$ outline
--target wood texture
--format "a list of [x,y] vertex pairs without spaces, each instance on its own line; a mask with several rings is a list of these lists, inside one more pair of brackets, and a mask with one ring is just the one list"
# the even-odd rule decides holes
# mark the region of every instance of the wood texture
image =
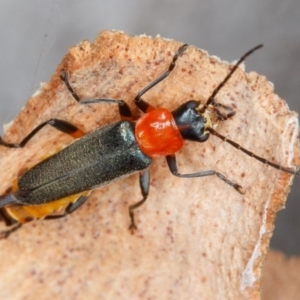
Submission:
[[[0,265],[0,298],[5,299],[136,299],[259,299],[261,269],[268,248],[276,211],[283,206],[292,182],[291,176],[260,163],[212,136],[206,143],[198,144],[188,142],[178,156],[180,173],[211,169],[218,170],[243,187],[245,194],[241,195],[216,177],[185,179],[176,178],[170,174],[164,158],[156,159],[150,168],[151,182],[149,198],[136,214],[139,231],[132,236],[129,232],[128,206],[141,198],[138,182],[138,175],[133,175],[93,192],[86,204],[72,215],[57,221],[32,221],[6,240],[1,241],[0,254],[2,258]],[[84,106],[76,104],[58,76],[63,68],[69,72],[71,84],[83,100],[96,97],[122,99],[129,103],[136,117],[141,115],[132,102],[138,92],[167,68],[181,43],[160,38],[153,39],[143,36],[131,38],[120,32],[103,31],[92,44],[85,41],[69,50],[49,82],[42,85],[40,91],[31,98],[15,120],[7,127],[5,141],[18,142],[40,123],[52,117],[63,119],[72,122],[86,132],[119,119],[117,107],[113,105],[96,105]],[[217,130],[243,146],[261,156],[289,167],[299,164],[297,115],[289,111],[285,102],[275,95],[272,85],[262,76],[239,69],[217,96],[217,102],[232,106],[237,114],[231,119],[218,125]],[[149,91],[143,98],[158,107],[165,107],[171,110],[190,98],[204,101],[229,71],[230,65],[194,47],[189,47],[179,60],[171,76]],[[23,149],[7,149],[0,146],[0,195],[8,188],[21,169],[31,166],[72,141],[70,137],[57,132],[52,128],[45,128]]]

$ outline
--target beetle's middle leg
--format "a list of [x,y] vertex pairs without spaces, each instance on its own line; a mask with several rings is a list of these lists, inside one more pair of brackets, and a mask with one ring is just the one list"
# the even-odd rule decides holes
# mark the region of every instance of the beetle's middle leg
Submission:
[[150,177],[149,170],[147,169],[140,173],[140,175],[139,179],[141,191],[143,198],[138,202],[134,204],[129,206],[129,214],[131,222],[129,227],[129,231],[130,230],[132,234],[137,228],[135,221],[134,214],[134,210],[144,204],[147,199],[149,193]]
[[70,84],[68,74],[66,71],[62,71],[60,77],[62,81],[63,81],[75,100],[79,103],[82,104],[90,104],[105,103],[109,103],[118,104],[119,109],[119,113],[121,117],[122,120],[133,120],[132,114],[130,109],[128,105],[125,101],[121,100],[104,98],[93,99],[89,99],[81,100]]

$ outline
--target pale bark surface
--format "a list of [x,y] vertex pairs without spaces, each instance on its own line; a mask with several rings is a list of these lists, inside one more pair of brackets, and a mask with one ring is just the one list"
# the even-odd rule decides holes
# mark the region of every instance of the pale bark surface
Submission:
[[[264,261],[273,229],[275,212],[283,206],[290,188],[291,176],[260,163],[213,136],[203,144],[187,143],[178,155],[179,171],[184,173],[210,169],[218,170],[241,185],[245,193],[241,195],[216,177],[181,179],[171,175],[163,158],[156,159],[150,168],[151,174],[150,194],[146,204],[141,207],[136,214],[139,230],[133,236],[129,232],[128,205],[137,202],[141,197],[138,182],[138,175],[133,175],[93,192],[87,203],[72,215],[57,221],[32,221],[6,240],[0,241],[1,265],[0,298],[9,299],[139,299],[259,299],[261,268]],[[166,70],[181,43],[158,38],[140,37],[131,38],[122,33],[103,31],[92,45],[86,41],[70,49],[50,81],[42,86],[40,92],[33,96],[12,124],[7,127],[5,141],[18,142],[40,123],[53,117],[72,122],[85,132],[89,132],[98,127],[119,120],[117,106],[105,104],[81,106],[74,101],[59,77],[62,68],[69,72],[72,85],[82,99],[95,98],[112,98],[125,100],[131,107],[136,118],[141,114],[134,106],[133,100],[138,91]],[[275,94],[272,86],[264,77],[239,69],[218,95],[217,101],[236,109],[236,116],[216,127],[219,132],[257,154],[288,167],[299,164],[297,115],[289,111],[286,103]],[[173,110],[180,104],[190,99],[205,101],[216,86],[224,79],[230,68],[228,64],[194,47],[190,47],[179,59],[176,67],[170,76],[147,93],[143,98],[155,106]],[[7,149],[0,146],[0,195],[8,188],[21,169],[31,166],[72,141],[70,137],[60,133],[49,127],[44,129],[32,139],[24,149]]]

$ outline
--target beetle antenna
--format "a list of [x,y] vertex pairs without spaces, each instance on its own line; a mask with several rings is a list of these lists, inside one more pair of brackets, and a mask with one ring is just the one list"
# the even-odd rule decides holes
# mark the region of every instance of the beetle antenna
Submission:
[[222,140],[230,144],[237,149],[240,150],[245,153],[249,156],[252,157],[265,164],[272,166],[272,167],[285,172],[298,176],[300,176],[300,171],[294,171],[293,169],[284,167],[278,164],[276,164],[264,158],[259,156],[248,150],[244,148],[237,143],[227,138],[216,131],[213,128],[209,127],[205,129],[207,130],[212,134],[216,136]]
[[215,97],[228,80],[230,79],[232,75],[236,70],[241,63],[250,55],[255,51],[263,47],[263,44],[261,44],[257,46],[250,50],[241,57],[228,74],[225,78],[215,89],[210,96],[207,101],[199,111],[201,112],[199,113],[204,113],[208,107],[214,100]]

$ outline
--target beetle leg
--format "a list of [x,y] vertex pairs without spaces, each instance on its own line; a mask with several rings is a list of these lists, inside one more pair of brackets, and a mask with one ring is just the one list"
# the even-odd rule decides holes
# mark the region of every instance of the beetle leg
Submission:
[[134,204],[129,206],[129,214],[131,222],[129,227],[129,231],[130,230],[132,234],[137,228],[135,221],[134,214],[134,210],[143,205],[145,201],[146,201],[149,193],[150,177],[149,170],[147,169],[139,173],[141,174],[140,175],[139,180],[142,196],[143,196],[143,199],[138,202]]
[[5,212],[4,208],[0,209],[0,215],[6,226],[8,226],[15,225],[15,226],[11,228],[0,232],[0,239],[5,239],[9,237],[9,235],[20,228],[21,228],[22,224],[23,223],[17,223],[17,221],[11,218],[9,218]]
[[178,171],[177,163],[175,155],[170,155],[166,156],[167,163],[171,173],[175,176],[183,178],[191,178],[209,176],[215,175],[226,183],[233,187],[236,190],[243,195],[242,186],[226,178],[226,176],[221,173],[214,170],[209,170],[192,173],[186,174],[180,174]]
[[105,98],[91,99],[81,100],[70,84],[67,72],[63,70],[61,73],[60,77],[62,81],[63,81],[75,100],[79,103],[82,104],[88,104],[107,103],[111,103],[118,104],[119,110],[120,115],[122,120],[133,120],[132,116],[131,111],[128,105],[125,101],[121,100],[111,99]]
[[219,110],[215,110],[217,115],[217,119],[220,121],[225,121],[235,115],[235,111],[233,111],[229,113],[225,114],[227,115],[222,114]]
[[[221,121],[225,121],[229,118],[230,118],[235,115],[236,112],[234,111],[232,107],[228,106],[218,102],[214,101],[210,104],[216,108],[215,111],[217,115],[218,120]],[[229,112],[225,114],[221,113],[217,108],[221,108]]]
[[56,119],[51,119],[46,121],[39,125],[21,141],[22,142],[18,144],[12,143],[6,143],[0,136],[0,145],[2,145],[11,148],[21,148],[25,146],[29,140],[45,126],[50,125],[56,129],[62,132],[70,135],[75,138],[83,137],[84,133],[82,131],[75,126],[68,122],[62,120]]
[[230,106],[214,101],[213,100],[212,105],[215,107],[220,107],[226,110],[230,111],[230,113],[234,112],[233,108]]
[[128,105],[125,101],[121,100],[101,98],[102,99],[98,98],[100,99],[96,99],[84,100],[80,101],[80,104],[88,104],[107,103],[111,103],[118,104],[119,112],[120,115],[122,120],[129,120],[129,121],[133,120],[132,114],[130,109]]
[[72,203],[69,204],[66,208],[64,213],[60,215],[49,215],[44,218],[44,220],[57,219],[62,218],[72,213],[76,210],[82,205],[84,204],[84,202],[89,198],[86,196],[80,196],[76,202]]
[[156,85],[170,75],[170,74],[173,70],[176,64],[176,62],[180,55],[185,51],[188,46],[186,43],[179,48],[174,56],[172,61],[170,65],[169,66],[168,70],[163,73],[144,88],[138,93],[134,100],[138,108],[145,113],[149,111],[154,109],[155,108],[141,98],[141,96],[147,92],[150,89]]
[[67,88],[70,92],[75,100],[78,102],[80,102],[80,98],[79,97],[72,87],[69,82],[69,78],[68,73],[64,70],[62,70],[60,76],[61,79],[65,84]]
[[17,223],[15,227],[14,225],[14,227],[4,231],[0,232],[0,239],[5,239],[9,237],[11,233],[15,232],[17,230],[22,227],[22,223],[18,223],[18,225]]
[[16,223],[17,221],[11,218],[5,213],[5,209],[1,208],[0,211],[0,216],[4,222],[6,226],[10,226]]

